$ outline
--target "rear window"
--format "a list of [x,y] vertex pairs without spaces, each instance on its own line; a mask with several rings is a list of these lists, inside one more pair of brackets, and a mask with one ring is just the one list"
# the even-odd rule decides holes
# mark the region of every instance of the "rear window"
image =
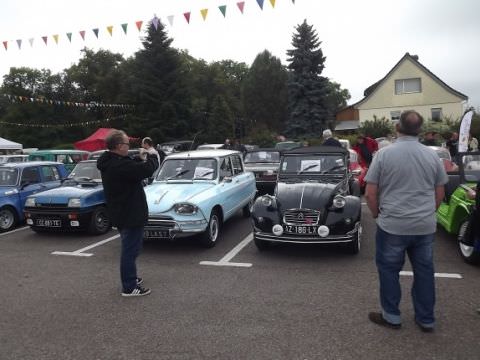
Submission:
[[269,151],[259,151],[257,152],[250,152],[245,155],[244,162],[246,163],[267,162],[279,162],[280,160],[280,154],[279,152]]

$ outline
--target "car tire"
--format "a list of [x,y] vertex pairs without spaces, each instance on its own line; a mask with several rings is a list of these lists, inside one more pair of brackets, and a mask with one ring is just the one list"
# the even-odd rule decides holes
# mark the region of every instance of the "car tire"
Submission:
[[256,246],[259,251],[263,251],[268,250],[271,246],[271,242],[266,240],[261,240],[255,237],[254,238],[254,242]]
[[355,234],[353,241],[347,244],[347,249],[348,253],[353,254],[358,254],[360,251],[361,245],[362,229],[362,225],[360,224],[358,229],[356,233]]
[[221,225],[221,218],[219,213],[217,210],[213,210],[210,217],[206,231],[201,235],[200,240],[201,245],[206,248],[211,248],[215,246],[217,242],[218,238],[220,234]]
[[9,206],[4,206],[4,207],[0,209],[0,232],[6,232],[11,230],[15,227],[18,222],[18,216],[14,208],[13,208]]
[[111,223],[106,209],[103,205],[94,209],[91,216],[90,223],[87,231],[91,234],[98,235],[104,234],[109,231],[111,227]]
[[464,261],[470,264],[474,264],[475,265],[480,264],[480,252],[475,251],[474,247],[463,243],[462,241],[466,233],[469,221],[467,220],[462,223],[459,228],[458,241],[459,250],[460,254]]
[[250,199],[248,203],[243,207],[242,212],[243,217],[248,218],[251,216],[251,209],[253,205],[253,199]]

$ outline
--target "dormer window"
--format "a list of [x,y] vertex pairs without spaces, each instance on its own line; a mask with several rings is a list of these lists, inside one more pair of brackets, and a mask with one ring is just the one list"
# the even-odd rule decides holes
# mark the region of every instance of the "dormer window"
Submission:
[[395,94],[398,95],[412,93],[418,93],[422,91],[421,86],[421,79],[419,78],[413,78],[411,79],[405,79],[395,80]]

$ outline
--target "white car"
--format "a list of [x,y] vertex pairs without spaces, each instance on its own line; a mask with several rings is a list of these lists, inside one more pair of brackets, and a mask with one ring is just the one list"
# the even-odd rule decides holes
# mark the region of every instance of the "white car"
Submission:
[[196,150],[211,150],[222,149],[224,145],[225,144],[202,144],[197,147]]

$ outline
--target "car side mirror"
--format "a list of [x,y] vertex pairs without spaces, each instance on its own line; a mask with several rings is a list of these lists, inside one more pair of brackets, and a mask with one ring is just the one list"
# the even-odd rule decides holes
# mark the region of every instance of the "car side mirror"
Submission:
[[228,183],[232,182],[232,177],[230,176],[226,176],[221,180],[224,182]]

